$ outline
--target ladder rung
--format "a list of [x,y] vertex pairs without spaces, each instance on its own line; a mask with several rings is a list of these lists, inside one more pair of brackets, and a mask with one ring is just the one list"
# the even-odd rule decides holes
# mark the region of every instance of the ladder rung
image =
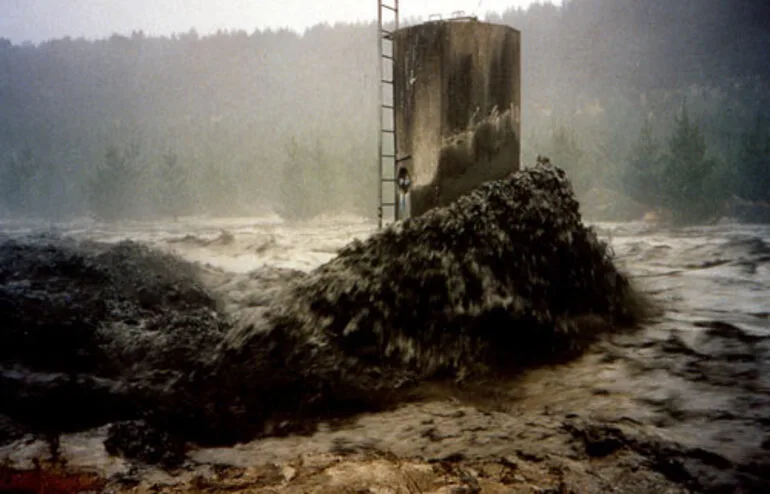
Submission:
[[[396,30],[385,29],[383,24],[384,10],[390,10],[395,16],[395,29],[398,29],[399,12],[398,0],[378,0],[379,23],[378,30],[378,37],[380,49],[380,101],[380,140],[379,161],[380,167],[379,176],[381,191],[380,189],[378,212],[379,218],[378,223],[380,228],[398,220],[397,215],[399,208],[397,198],[393,197],[390,202],[383,202],[383,189],[390,187],[382,187],[382,184],[391,184],[394,188],[398,182],[393,169],[386,171],[393,166],[397,166],[399,162],[396,149],[397,129],[395,119],[395,100],[384,96],[385,91],[390,92],[395,89],[395,73],[391,74],[389,69],[395,70],[395,40]],[[383,153],[382,143],[391,139],[393,140],[393,154]],[[392,114],[394,119],[393,123],[387,124],[382,118],[389,119]],[[390,208],[387,213],[383,214],[384,208]],[[391,67],[384,61],[389,59]],[[389,41],[390,47],[383,41]],[[389,124],[392,128],[384,128]],[[392,2],[389,6],[386,1]]]

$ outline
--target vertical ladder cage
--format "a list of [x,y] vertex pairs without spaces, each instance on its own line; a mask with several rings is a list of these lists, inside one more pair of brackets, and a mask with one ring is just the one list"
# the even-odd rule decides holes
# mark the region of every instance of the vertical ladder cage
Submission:
[[[392,221],[396,221],[398,217],[397,202],[396,172],[397,160],[395,102],[394,79],[395,75],[394,64],[394,34],[399,26],[399,0],[378,0],[378,52],[379,106],[378,161],[378,228],[382,228],[384,219],[384,209],[392,210]],[[392,190],[392,200],[385,198],[386,191]]]

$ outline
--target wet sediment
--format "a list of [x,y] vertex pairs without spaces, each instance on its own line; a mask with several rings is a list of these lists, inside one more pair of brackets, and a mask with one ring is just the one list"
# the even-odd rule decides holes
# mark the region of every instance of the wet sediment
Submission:
[[[277,275],[280,290],[264,282],[262,299],[250,300],[237,319],[223,310],[192,264],[130,242],[109,246],[46,238],[3,242],[0,296],[4,321],[1,382],[3,413],[29,421],[37,429],[67,430],[124,418],[150,417],[196,439],[226,442],[290,430],[304,418],[360,411],[397,398],[399,391],[427,378],[463,376],[513,363],[517,367],[551,359],[578,347],[597,328],[596,317],[607,326],[630,321],[628,282],[614,267],[605,247],[582,223],[569,183],[561,169],[540,167],[483,186],[451,206],[407,221],[345,248],[338,257],[305,276]],[[58,409],[60,417],[48,419],[44,410]]]
[[[767,334],[726,318],[698,317],[686,325],[669,313],[632,332],[615,331],[637,315],[636,300],[604,245],[583,225],[567,182],[558,170],[545,167],[524,172],[484,187],[451,207],[406,222],[344,249],[336,259],[307,274],[267,267],[242,275],[190,264],[130,242],[111,246],[49,237],[4,241],[2,271],[2,316],[18,329],[3,333],[0,414],[0,433],[13,442],[31,431],[45,437],[116,421],[97,435],[108,452],[171,468],[183,464],[202,478],[169,480],[169,492],[214,491],[225,484],[281,492],[329,492],[329,479],[383,467],[407,493],[415,481],[423,492],[451,492],[513,488],[525,492],[718,492],[764,492],[768,486],[767,367]],[[158,490],[141,468],[112,479],[114,489]],[[364,413],[332,428],[324,421],[422,396],[420,401],[377,413]],[[189,448],[188,440],[221,444],[272,435],[235,449]],[[257,461],[283,466],[265,473],[233,466],[239,453],[244,466]],[[63,456],[72,455],[83,437],[65,433],[60,449]],[[753,245],[752,255],[739,263],[762,262],[765,247]],[[744,315],[760,327],[768,318],[760,312]],[[37,336],[61,330],[56,346]],[[79,345],[67,345],[66,331],[72,331]],[[281,435],[298,431],[313,435],[308,438]],[[451,384],[434,384],[425,383],[448,378]],[[724,265],[706,261],[701,269]],[[512,377],[500,373],[528,369]]]
[[211,367],[190,384],[197,394],[187,397],[183,410],[202,410],[205,415],[194,418],[195,430],[210,433],[213,441],[236,439],[239,434],[250,436],[302,427],[303,418],[351,413],[391,403],[416,383],[434,378],[455,379],[551,362],[582,350],[596,333],[634,322],[637,301],[626,278],[616,270],[605,245],[581,221],[577,203],[563,171],[552,167],[540,167],[512,174],[508,179],[488,183],[451,205],[408,220],[343,249],[337,257],[282,291],[267,309],[237,325],[227,336]]

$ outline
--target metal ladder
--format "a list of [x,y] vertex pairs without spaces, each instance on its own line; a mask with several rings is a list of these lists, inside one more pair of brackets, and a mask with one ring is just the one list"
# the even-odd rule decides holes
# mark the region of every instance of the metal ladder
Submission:
[[[398,161],[397,157],[394,78],[394,32],[399,28],[399,0],[378,0],[378,60],[379,100],[378,166],[378,229],[383,227],[385,208],[392,212],[392,221],[396,221],[398,217],[397,202],[398,194],[396,184],[396,169]],[[386,200],[384,195],[392,189],[392,199]],[[385,28],[393,26],[391,30]]]

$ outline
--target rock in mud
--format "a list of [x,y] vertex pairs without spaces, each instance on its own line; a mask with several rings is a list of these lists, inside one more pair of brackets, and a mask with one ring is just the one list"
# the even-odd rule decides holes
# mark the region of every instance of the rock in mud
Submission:
[[412,383],[431,378],[457,378],[478,373],[514,370],[559,359],[581,350],[598,332],[633,322],[638,313],[635,297],[627,279],[614,267],[608,248],[582,223],[574,193],[564,172],[550,164],[517,172],[506,179],[487,183],[449,206],[392,226],[362,242],[357,241],[342,250],[338,257],[284,289],[266,311],[231,331],[213,365],[192,381],[182,409],[192,412],[190,428],[208,435],[207,440],[226,441],[300,427],[303,418],[342,414],[378,406],[397,398]]
[[110,427],[105,445],[106,451],[113,455],[137,459],[152,464],[158,464],[168,467],[174,467],[180,465],[185,457],[184,443],[179,437],[173,436],[164,431],[152,426],[143,420],[121,422],[114,424]]

